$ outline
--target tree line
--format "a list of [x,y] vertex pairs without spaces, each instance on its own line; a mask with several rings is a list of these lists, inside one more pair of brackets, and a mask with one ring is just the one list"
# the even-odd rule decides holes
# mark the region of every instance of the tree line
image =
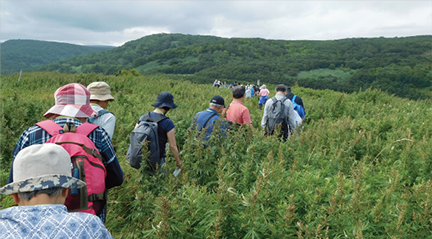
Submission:
[[[299,41],[279,40],[269,40],[257,38],[225,38],[176,34],[157,34],[126,43],[125,45],[108,51],[79,56],[41,67],[36,70],[70,73],[101,73],[109,75],[116,74],[122,70],[136,69],[143,75],[168,74],[182,75],[197,83],[211,83],[215,78],[230,81],[256,82],[256,80],[263,80],[274,83],[297,84],[301,86],[317,89],[330,89],[345,92],[351,92],[369,88],[376,88],[398,96],[416,99],[427,98],[431,96],[432,72],[432,36],[419,36],[399,38],[354,38],[337,40],[315,41],[303,40]],[[305,78],[298,77],[299,73],[317,69],[342,70],[351,72],[351,78],[343,79],[336,76],[320,76]]]

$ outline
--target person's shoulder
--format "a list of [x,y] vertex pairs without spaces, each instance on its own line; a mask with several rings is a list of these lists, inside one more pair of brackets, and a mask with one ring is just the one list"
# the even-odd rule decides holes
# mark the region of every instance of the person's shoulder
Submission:
[[12,217],[10,216],[18,213],[21,214],[19,211],[20,206],[13,206],[15,207],[11,207],[4,209],[0,210],[0,218],[2,219],[6,219]]
[[206,110],[198,112],[194,115],[197,116],[200,114],[206,113],[208,111]]
[[78,227],[83,228],[87,228],[87,233],[99,235],[101,233],[108,230],[100,219],[100,218],[92,214],[87,213],[83,213],[76,212],[72,213],[67,213],[63,216],[69,220],[65,220],[68,224],[72,224],[77,225],[78,223]]
[[80,221],[85,222],[94,222],[99,223],[102,225],[103,225],[102,220],[101,222],[100,218],[95,215],[88,213],[73,212],[69,213],[65,213],[66,216],[72,218],[74,218]]
[[32,126],[28,128],[23,132],[25,133],[30,133],[40,130],[44,130],[39,126],[35,125],[33,126]]

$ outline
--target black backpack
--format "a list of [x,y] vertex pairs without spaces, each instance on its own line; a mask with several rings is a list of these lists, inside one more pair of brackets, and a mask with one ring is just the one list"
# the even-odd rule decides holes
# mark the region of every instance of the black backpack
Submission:
[[148,149],[147,162],[149,168],[148,172],[153,175],[160,164],[160,150],[164,150],[165,150],[164,146],[161,148],[159,144],[158,137],[158,123],[167,118],[164,114],[156,117],[150,117],[150,113],[148,113],[139,118],[140,124],[134,129],[130,135],[130,142],[127,153],[127,159],[132,167],[139,169],[142,165],[142,161],[143,155],[142,149],[143,145],[147,145]]
[[277,127],[281,127],[281,133],[284,133],[283,134],[289,130],[289,126],[287,121],[288,115],[288,109],[286,108],[285,101],[288,99],[284,98],[280,100],[277,100],[276,97],[270,98],[273,102],[271,106],[271,108],[269,112],[267,112],[267,116],[268,116],[266,124],[266,130],[268,135],[273,135],[275,130]]

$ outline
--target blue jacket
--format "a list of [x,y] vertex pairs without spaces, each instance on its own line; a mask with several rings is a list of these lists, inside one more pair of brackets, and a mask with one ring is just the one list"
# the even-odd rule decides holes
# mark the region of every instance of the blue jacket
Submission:
[[[219,116],[218,112],[212,108],[208,108],[207,110],[199,112],[195,115],[191,124],[190,128],[192,129],[196,129],[200,131],[205,127],[207,128],[203,139],[204,141],[208,141],[210,138],[211,133],[212,133],[214,128],[214,124],[216,124],[222,120]],[[227,129],[227,125],[223,123],[221,123],[221,130],[223,134],[226,129]],[[206,126],[204,124],[207,122]]]

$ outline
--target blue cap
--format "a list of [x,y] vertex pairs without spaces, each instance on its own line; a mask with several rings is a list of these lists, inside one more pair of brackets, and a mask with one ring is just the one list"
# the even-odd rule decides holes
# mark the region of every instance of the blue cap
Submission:
[[211,103],[217,104],[219,105],[223,105],[225,109],[225,105],[223,97],[222,97],[218,95],[217,95],[213,97],[212,98],[210,102]]

